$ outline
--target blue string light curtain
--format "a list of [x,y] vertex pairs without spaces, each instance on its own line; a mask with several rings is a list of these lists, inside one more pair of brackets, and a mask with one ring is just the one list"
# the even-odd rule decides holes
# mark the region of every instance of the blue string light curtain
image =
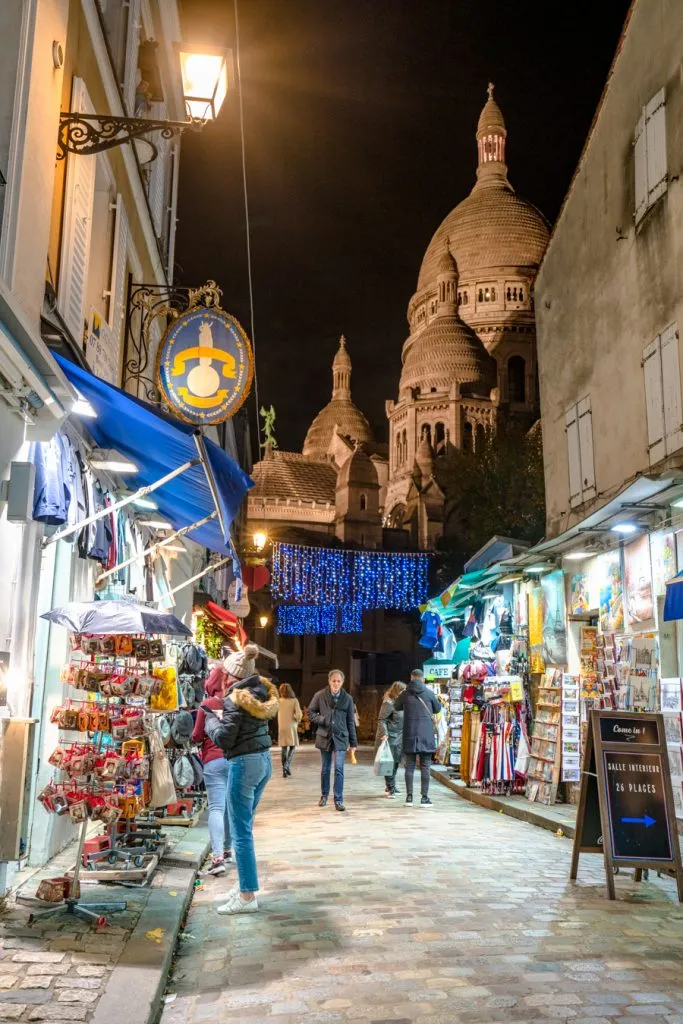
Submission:
[[386,609],[411,610],[426,601],[428,590],[428,556],[424,554],[356,551],[320,548],[280,543],[274,545],[271,589],[274,603],[316,607],[331,605],[342,607],[355,606],[361,609]]
[[362,609],[354,605],[339,606],[335,605],[280,605],[277,609],[277,634],[305,635],[309,634],[324,635],[335,633],[362,633]]

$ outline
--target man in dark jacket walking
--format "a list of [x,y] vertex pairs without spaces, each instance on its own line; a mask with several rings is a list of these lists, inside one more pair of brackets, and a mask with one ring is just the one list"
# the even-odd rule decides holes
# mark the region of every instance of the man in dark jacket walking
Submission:
[[417,756],[420,756],[421,784],[421,807],[432,807],[432,802],[429,797],[430,768],[436,747],[436,735],[432,716],[440,714],[442,709],[439,699],[424,683],[424,673],[420,670],[412,670],[407,689],[394,700],[394,711],[403,711],[403,748],[405,762],[406,806],[413,806],[413,782]]
[[345,675],[339,670],[331,670],[328,676],[328,686],[314,695],[308,707],[308,714],[312,725],[316,728],[315,745],[321,752],[321,797],[318,806],[325,807],[329,796],[332,761],[334,760],[334,801],[336,810],[342,812],[346,810],[343,799],[344,775],[344,763],[346,752],[349,748],[356,750],[357,740],[354,716],[354,705],[350,694],[343,689]]

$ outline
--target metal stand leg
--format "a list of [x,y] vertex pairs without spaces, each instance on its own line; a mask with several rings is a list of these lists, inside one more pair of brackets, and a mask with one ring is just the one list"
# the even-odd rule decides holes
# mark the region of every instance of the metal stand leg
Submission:
[[[76,915],[88,921],[93,921],[100,926],[107,923],[107,914],[124,911],[127,907],[127,903],[122,901],[107,903],[80,904],[80,896],[67,897],[64,902],[45,910],[34,913],[29,916],[28,922],[29,926],[36,921],[62,913]],[[84,820],[82,826],[78,842],[76,863],[71,883],[73,892],[80,893],[80,875],[82,863],[83,850],[88,824],[88,820]]]

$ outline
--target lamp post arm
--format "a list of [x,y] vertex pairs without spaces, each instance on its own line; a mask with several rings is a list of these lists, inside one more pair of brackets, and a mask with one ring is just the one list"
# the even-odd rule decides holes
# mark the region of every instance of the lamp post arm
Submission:
[[[91,115],[74,112],[62,112],[60,118],[57,160],[63,160],[68,153],[87,155],[99,153],[156,132],[164,139],[169,139],[180,135],[188,129],[198,131],[202,129],[206,122],[201,119],[194,119],[186,121],[174,121],[95,114]],[[146,140],[157,156],[157,148],[150,139]]]

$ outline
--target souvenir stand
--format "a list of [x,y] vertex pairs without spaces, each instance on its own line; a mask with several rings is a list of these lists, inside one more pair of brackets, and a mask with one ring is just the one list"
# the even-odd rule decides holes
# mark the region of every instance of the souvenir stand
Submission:
[[[512,592],[508,587],[495,586],[495,573],[486,592],[478,594],[475,599],[468,593],[469,585],[459,586],[459,580],[448,591],[449,601],[440,614],[444,622],[453,625],[458,639],[453,658],[457,667],[451,675],[445,697],[447,704],[448,741],[443,752],[443,761],[448,765],[452,775],[458,775],[466,783],[488,793],[509,794],[523,791],[528,752],[527,725],[529,718],[529,702],[526,685],[528,678],[528,647],[525,637],[512,633]],[[443,597],[430,603],[429,612],[436,610]]]
[[[85,868],[91,881],[149,882],[165,846],[165,838],[150,816],[154,806],[166,804],[176,794],[159,727],[159,714],[177,708],[177,681],[174,667],[165,665],[166,651],[161,636],[188,634],[187,628],[174,616],[126,602],[103,601],[71,606],[46,613],[43,617],[69,628],[70,655],[61,678],[70,691],[67,699],[53,709],[50,722],[58,726],[62,738],[48,759],[56,774],[37,796],[47,813],[68,814],[74,823],[81,825],[75,867],[62,881],[64,900],[44,912],[32,915],[32,919],[63,911],[103,923],[102,913],[123,909],[126,904],[80,904],[81,869]],[[103,834],[85,838],[91,822],[101,822],[104,828]],[[51,891],[51,901],[61,894]]]

